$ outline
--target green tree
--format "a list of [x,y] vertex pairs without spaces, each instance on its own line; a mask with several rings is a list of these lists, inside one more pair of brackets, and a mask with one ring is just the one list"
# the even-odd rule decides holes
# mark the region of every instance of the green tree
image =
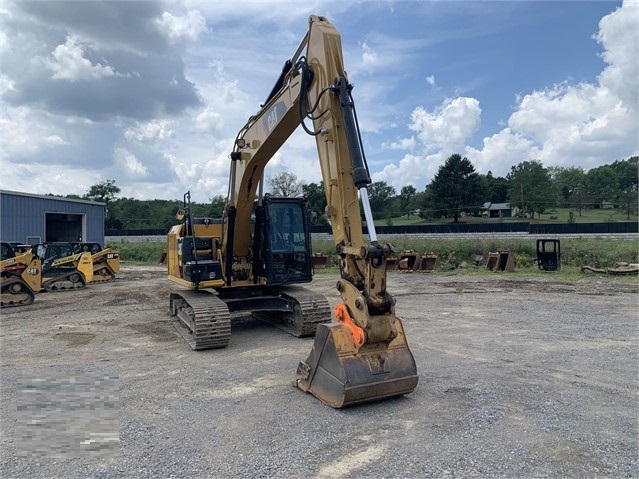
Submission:
[[434,206],[436,203],[430,184],[426,186],[424,191],[418,193],[413,197],[412,202],[414,209],[419,209],[419,216],[425,220],[432,220],[441,216],[435,209]]
[[[552,167],[548,169],[555,184],[555,188],[559,192],[561,203],[565,208],[572,204],[571,198],[576,191],[583,190],[586,184],[586,173],[582,167],[571,167],[567,168],[561,167]],[[580,216],[581,214],[581,207],[580,209]],[[574,203],[579,203],[578,201]]]
[[210,203],[207,216],[217,218],[221,218],[223,214],[224,209],[226,202],[226,197],[223,195],[217,195],[209,199]]
[[520,163],[516,166],[511,167],[511,171],[507,176],[509,183],[509,200],[512,205],[516,205],[524,212],[530,213],[533,217],[536,212],[539,215],[548,208],[555,205],[556,195],[553,181],[549,170],[543,166],[541,162],[536,160],[531,160]]
[[616,161],[610,166],[616,171],[619,178],[619,194],[617,200],[618,203],[626,212],[628,220],[631,214],[636,212],[639,201],[638,187],[639,167],[639,156],[632,156],[628,160]]
[[295,174],[288,172],[283,172],[269,179],[269,183],[272,194],[277,196],[292,197],[302,195],[302,183]]
[[479,175],[482,187],[483,194],[481,203],[487,202],[496,203],[500,203],[508,201],[508,179],[501,177],[494,177],[490,170],[486,175]]
[[596,207],[601,207],[603,201],[608,201],[612,202],[618,197],[621,192],[619,187],[620,181],[617,171],[610,165],[605,165],[589,170],[587,174],[587,186],[590,199]]
[[84,198],[96,201],[107,203],[107,204],[114,199],[117,194],[121,191],[119,187],[115,185],[115,180],[106,180],[102,182],[94,185],[89,188],[84,196]]
[[587,186],[585,183],[577,186],[573,189],[570,195],[570,207],[578,210],[580,216],[582,216],[582,210],[589,205],[589,199]]
[[104,225],[105,229],[122,229],[124,223],[114,215],[114,211],[110,208],[110,204],[115,198],[117,194],[121,191],[119,187],[115,185],[115,180],[109,180],[109,179],[94,185],[89,188],[84,196],[84,198],[105,203],[107,205]]
[[399,212],[402,214],[406,213],[410,219],[411,202],[412,198],[418,193],[414,186],[410,185],[402,187],[399,195],[398,196],[398,204]]
[[302,190],[304,195],[308,201],[308,207],[316,219],[318,223],[323,224],[327,222],[324,216],[327,203],[326,199],[326,195],[324,190],[323,181],[318,182],[320,183],[311,183],[302,185]]
[[392,216],[392,211],[390,211],[390,205],[392,197],[395,195],[395,188],[382,181],[374,182],[369,185],[367,189],[372,212],[375,219]]
[[427,188],[427,201],[433,209],[438,210],[446,217],[452,217],[454,222],[458,222],[461,211],[477,211],[483,198],[483,189],[479,176],[470,160],[458,154],[452,154],[440,168]]
[[626,160],[616,161],[610,165],[616,172],[619,178],[619,188],[623,191],[631,191],[638,192],[639,174],[639,156],[633,156]]

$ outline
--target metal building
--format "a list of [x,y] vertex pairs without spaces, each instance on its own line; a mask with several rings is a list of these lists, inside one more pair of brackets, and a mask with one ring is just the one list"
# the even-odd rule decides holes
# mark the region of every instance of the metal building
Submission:
[[0,190],[0,240],[5,241],[15,241],[27,244],[60,241],[73,241],[96,242],[104,245],[104,225],[106,209],[106,203],[26,193],[4,190]]

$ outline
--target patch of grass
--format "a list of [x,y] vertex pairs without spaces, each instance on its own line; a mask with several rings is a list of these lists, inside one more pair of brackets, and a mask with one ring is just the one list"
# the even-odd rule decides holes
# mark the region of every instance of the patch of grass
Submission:
[[142,242],[131,242],[125,240],[121,241],[108,243],[106,247],[115,249],[119,251],[121,260],[124,262],[142,264],[158,264],[163,250],[166,246],[165,242],[148,241]]
[[619,209],[582,209],[581,216],[578,210],[567,208],[555,208],[540,215],[540,218],[536,216],[535,221],[554,223],[568,223],[570,212],[574,213],[573,214],[574,223],[603,223],[637,221],[638,218],[636,213],[632,213],[628,216],[626,211]]

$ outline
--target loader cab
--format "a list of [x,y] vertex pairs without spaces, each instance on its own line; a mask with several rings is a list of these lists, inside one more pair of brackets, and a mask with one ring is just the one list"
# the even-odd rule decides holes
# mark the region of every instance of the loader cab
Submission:
[[312,266],[309,217],[306,198],[277,197],[266,195],[263,202],[264,209],[263,252],[262,256],[264,269],[262,273],[267,279],[268,284],[304,283],[312,281]]
[[561,254],[560,247],[560,239],[537,239],[536,246],[537,244],[537,261],[539,268],[545,271],[556,271],[560,269],[560,258]]
[[69,243],[72,249],[74,254],[80,254],[78,253],[88,252],[93,255],[98,253],[103,250],[102,246],[98,243],[74,242]]
[[36,254],[43,262],[48,261],[50,262],[54,260],[70,256],[74,254],[71,245],[68,243],[48,243],[42,244],[35,245]]
[[3,260],[13,258],[16,256],[12,246],[11,243],[7,242],[1,242],[1,245],[0,260]]
[[51,265],[54,261],[74,255],[71,245],[68,243],[46,243],[44,244],[37,244],[32,247],[32,251],[42,262],[42,270],[45,274],[49,273],[53,274],[62,271],[70,270],[75,268],[73,261],[69,261],[54,267]]

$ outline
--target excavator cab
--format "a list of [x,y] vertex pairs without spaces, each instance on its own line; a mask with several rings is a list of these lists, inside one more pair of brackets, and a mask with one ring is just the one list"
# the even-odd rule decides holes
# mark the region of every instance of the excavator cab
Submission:
[[275,285],[310,282],[312,278],[312,258],[310,238],[310,227],[305,198],[277,197],[266,195],[263,201],[264,227],[263,236],[265,240],[262,257],[265,268],[262,274],[267,278],[268,284]]

